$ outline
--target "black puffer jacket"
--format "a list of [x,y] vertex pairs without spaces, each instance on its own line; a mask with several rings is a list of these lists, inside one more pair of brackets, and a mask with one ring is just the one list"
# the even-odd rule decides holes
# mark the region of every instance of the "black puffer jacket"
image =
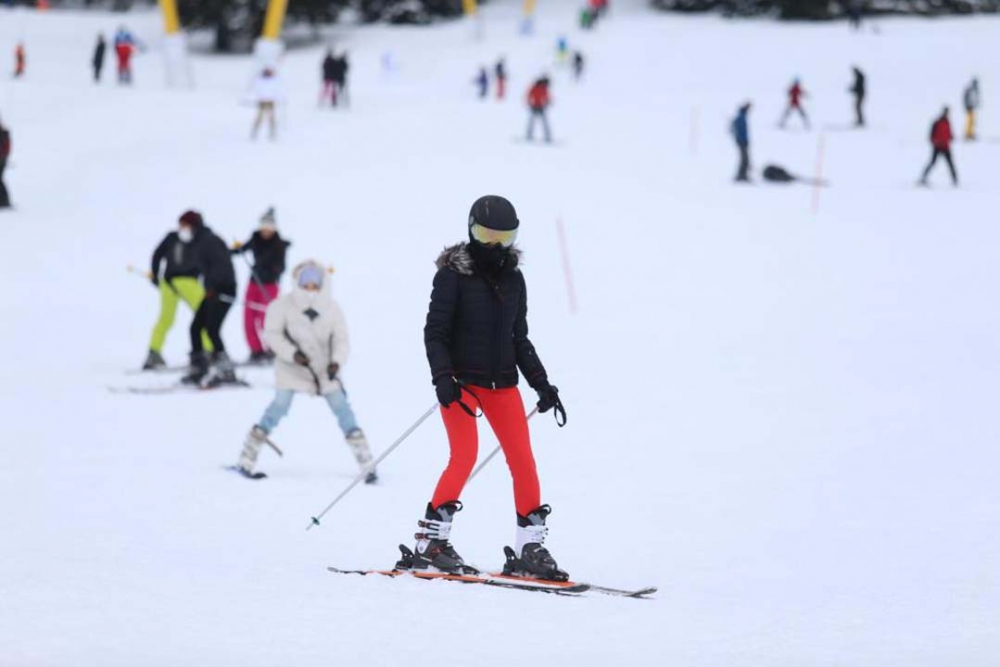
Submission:
[[241,254],[251,250],[254,258],[253,270],[259,280],[266,284],[277,283],[285,270],[286,252],[291,243],[281,238],[277,231],[270,239],[266,239],[258,232],[254,232],[249,241],[238,249],[230,252],[234,254]]
[[223,240],[219,237],[208,227],[203,226],[196,231],[191,243],[194,253],[194,259],[206,291],[210,291],[231,296],[236,294],[236,279],[233,265],[228,248]]
[[151,261],[151,275],[159,276],[162,262],[166,259],[166,266],[162,277],[168,281],[177,277],[197,277],[198,273],[193,250],[193,245],[182,242],[176,231],[167,234],[163,240],[155,250]]
[[545,369],[528,337],[526,284],[518,267],[518,252],[512,249],[504,269],[493,279],[478,270],[465,243],[445,249],[437,261],[438,271],[434,279],[430,305],[424,332],[425,345],[433,380],[450,376],[471,385],[490,388],[503,388],[518,385],[518,367],[535,390],[548,384]]

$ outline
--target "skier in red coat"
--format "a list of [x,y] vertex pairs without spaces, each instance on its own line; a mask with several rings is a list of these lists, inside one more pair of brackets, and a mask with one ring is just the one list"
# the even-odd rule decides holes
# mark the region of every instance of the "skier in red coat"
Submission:
[[540,121],[543,129],[545,142],[551,142],[551,133],[546,114],[547,109],[551,103],[551,98],[549,92],[550,81],[547,76],[543,76],[534,83],[528,92],[527,101],[530,111],[530,115],[527,133],[527,141],[533,141],[534,128],[536,120]]
[[945,107],[942,113],[931,126],[930,141],[932,145],[932,156],[919,183],[924,186],[928,185],[928,175],[939,157],[943,157],[948,165],[952,179],[953,185],[958,186],[958,178],[950,150],[953,135],[949,119],[949,108]]
[[808,117],[802,105],[802,99],[808,96],[800,83],[799,79],[795,79],[792,86],[788,91],[788,105],[780,122],[779,127],[784,128],[789,116],[796,111],[802,118],[805,128],[808,130],[810,126]]
[[428,504],[413,551],[403,548],[403,558],[396,567],[459,573],[474,573],[448,541],[454,516],[462,507],[460,496],[476,463],[478,450],[478,418],[483,415],[498,438],[512,475],[517,526],[515,548],[506,548],[505,574],[563,581],[568,579],[544,545],[551,506],[541,504],[541,494],[524,405],[518,386],[520,376],[538,393],[538,412],[554,411],[559,425],[565,425],[565,414],[557,388],[549,383],[546,371],[528,335],[526,280],[518,266],[519,252],[514,245],[519,224],[513,205],[501,196],[484,196],[474,203],[468,217],[469,242],[449,247],[439,256],[424,333],[426,352],[450,446],[450,460]]

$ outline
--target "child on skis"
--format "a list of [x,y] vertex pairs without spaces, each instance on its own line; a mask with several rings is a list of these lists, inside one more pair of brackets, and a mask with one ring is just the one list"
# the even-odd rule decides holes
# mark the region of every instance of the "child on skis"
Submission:
[[[265,336],[270,347],[276,355],[276,396],[247,436],[236,469],[250,478],[260,450],[267,441],[268,436],[286,415],[296,394],[323,396],[334,414],[359,466],[364,470],[372,460],[369,446],[352,410],[340,378],[341,369],[348,359],[349,341],[345,318],[338,304],[323,290],[326,269],[315,261],[306,261],[295,268],[293,274],[296,285],[292,293],[279,298],[268,307],[265,323]],[[373,469],[366,477],[366,483],[375,483],[378,477]]]
[[404,551],[399,567],[459,573],[471,571],[448,540],[454,515],[463,508],[459,498],[477,459],[477,417],[484,414],[499,440],[513,476],[516,517],[516,548],[509,551],[505,573],[564,581],[568,579],[544,545],[549,505],[543,506],[524,406],[518,387],[519,370],[539,396],[538,409],[543,413],[554,409],[564,425],[566,417],[556,388],[548,382],[546,371],[528,337],[526,283],[518,267],[519,251],[514,247],[519,223],[513,204],[499,196],[484,196],[473,204],[468,220],[469,241],[447,248],[438,259],[424,335],[426,351],[450,446],[450,461],[428,503],[413,552]]
[[788,104],[779,125],[783,129],[789,117],[793,112],[797,112],[802,119],[805,127],[808,130],[810,126],[808,117],[802,105],[802,100],[808,96],[802,87],[799,79],[795,79],[792,86],[788,89]]

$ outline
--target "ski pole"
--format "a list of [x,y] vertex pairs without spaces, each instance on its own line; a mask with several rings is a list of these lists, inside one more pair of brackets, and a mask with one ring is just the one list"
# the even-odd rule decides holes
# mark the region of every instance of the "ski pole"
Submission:
[[440,407],[436,401],[432,406],[387,449],[376,459],[367,465],[357,477],[321,512],[316,516],[311,517],[311,521],[305,530],[309,530],[314,526],[319,526],[322,518],[356,486],[387,457]]
[[[219,300],[234,305],[239,305],[244,303],[242,301],[235,297],[223,294],[218,295]],[[261,312],[267,312],[267,306],[251,302],[245,304],[247,308]]]
[[[470,482],[501,450],[501,446],[498,445],[473,471],[470,475],[466,483]],[[535,414],[537,414],[538,410],[537,406],[527,415],[526,420],[530,421]]]

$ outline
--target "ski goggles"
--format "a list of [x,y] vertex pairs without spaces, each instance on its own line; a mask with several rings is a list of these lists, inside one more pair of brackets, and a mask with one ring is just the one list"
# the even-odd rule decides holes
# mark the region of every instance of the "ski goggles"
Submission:
[[494,244],[498,244],[506,248],[510,248],[516,240],[517,236],[517,229],[509,230],[496,230],[485,227],[475,222],[470,228],[470,232],[473,239],[478,242],[485,245]]
[[306,265],[299,272],[297,281],[299,286],[305,288],[311,286],[321,288],[323,283],[323,271],[319,266],[313,265]]

